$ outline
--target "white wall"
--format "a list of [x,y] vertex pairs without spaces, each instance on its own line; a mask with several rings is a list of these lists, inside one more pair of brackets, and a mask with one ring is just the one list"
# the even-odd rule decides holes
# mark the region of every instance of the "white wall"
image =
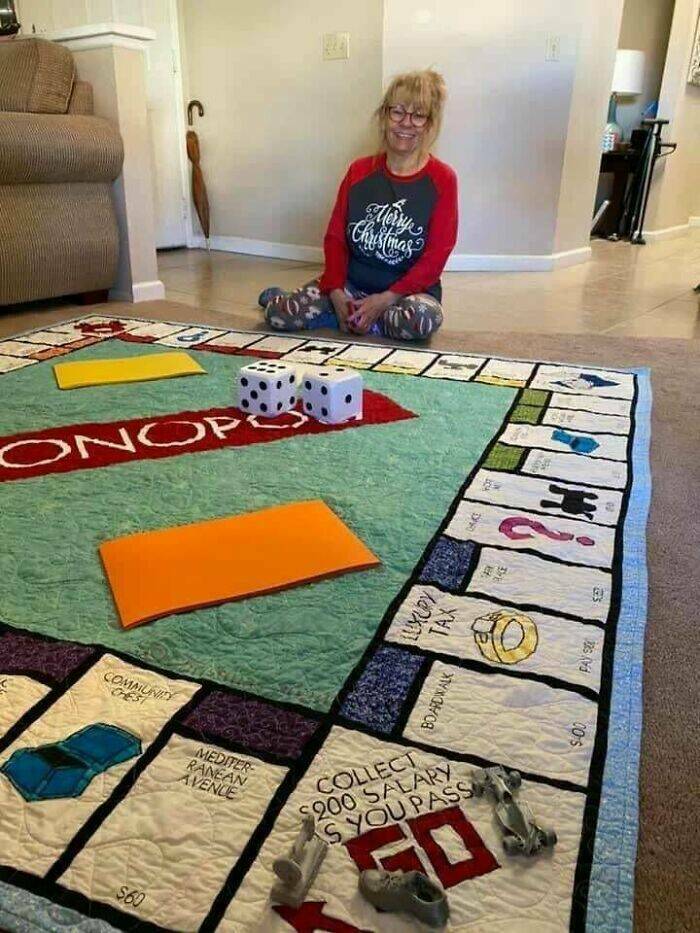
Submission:
[[642,113],[648,104],[659,98],[674,7],[675,0],[625,0],[623,11],[618,48],[644,50],[645,56],[644,89],[639,96],[622,98],[617,107],[618,121],[623,129],[625,139],[629,139],[631,130],[639,126]]
[[[599,168],[601,140],[619,30],[622,0],[528,0],[495,0],[479,5],[456,0],[385,0],[385,78],[402,69],[436,65],[446,76],[451,99],[439,153],[459,171],[461,190],[461,223],[458,254],[530,254],[575,253],[580,260],[587,257],[591,216]],[[560,37],[560,61],[546,61],[548,36]]]
[[[207,114],[195,125],[201,142],[203,168],[209,192],[213,236],[320,247],[337,186],[350,159],[372,151],[375,144],[369,118],[381,95],[381,0],[298,0],[286,4],[276,0],[181,0],[182,19],[181,34],[186,51],[187,97],[201,99]],[[351,33],[349,61],[322,61],[322,34],[333,31],[347,31]]]
[[[449,102],[438,154],[456,168],[460,179],[461,220],[457,252],[469,254],[551,254],[576,61],[577,28],[567,4],[556,0],[492,0],[483,4],[465,3],[461,0],[385,0],[384,80],[400,71],[434,65],[442,72],[448,84]],[[544,61],[548,33],[561,36],[561,61]]]
[[47,32],[89,24],[108,22],[141,25],[143,21],[142,16],[142,3],[149,0],[19,0],[17,6],[24,33],[31,33],[33,24],[38,32]]
[[665,231],[686,225],[690,217],[700,217],[700,87],[687,84],[691,49],[699,14],[700,0],[676,0],[660,99],[659,117],[670,119],[671,123],[664,131],[664,138],[678,143],[678,151],[660,162],[657,168],[651,193],[646,226],[647,231]]
[[578,49],[578,62],[570,112],[565,155],[557,209],[555,252],[567,252],[586,248],[589,239],[594,200],[599,178],[602,136],[606,121],[623,0],[589,0],[586,11],[579,7],[581,15]]
[[[373,150],[374,140],[369,121],[384,82],[401,70],[433,66],[445,74],[450,97],[438,154],[453,165],[460,176],[461,218],[457,261],[488,267],[494,254],[504,266],[528,267],[519,257],[572,253],[585,259],[599,162],[599,148],[624,0],[494,0],[481,6],[454,0],[297,0],[292,5],[275,0],[180,0],[182,38],[186,48],[185,95],[202,99],[208,114],[197,125],[212,208],[212,233],[234,248],[266,249],[265,244],[291,244],[289,255],[317,256],[338,180],[351,158]],[[698,162],[700,122],[699,90],[684,83],[698,0],[677,0],[661,102],[661,114],[675,116],[671,132],[682,148],[659,173],[650,208],[648,227],[674,226],[700,214]],[[144,0],[21,0],[26,25],[34,16],[57,28],[82,12],[139,23]],[[321,54],[322,34],[333,30],[351,32],[351,59],[324,63]],[[546,61],[547,39],[559,36],[560,60]]]

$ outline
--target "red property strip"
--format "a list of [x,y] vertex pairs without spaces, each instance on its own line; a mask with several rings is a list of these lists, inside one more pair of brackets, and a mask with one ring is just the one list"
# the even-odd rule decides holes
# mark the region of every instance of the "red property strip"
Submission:
[[[278,359],[282,356],[282,352],[278,351],[274,351],[256,350],[254,345],[250,346],[242,347],[221,346],[209,344],[205,341],[198,344],[192,344],[188,345],[189,349],[199,350],[229,355],[239,355],[252,356],[267,359]],[[118,334],[118,339],[124,342],[130,343],[151,344],[155,343],[157,337],[136,335],[128,333]]]
[[232,407],[183,412],[162,416],[104,423],[90,423],[65,426],[0,438],[0,482],[96,468],[142,460],[177,456],[183,454],[283,440],[294,436],[334,432],[410,419],[418,416],[379,393],[365,389],[363,396],[364,415],[362,421],[351,421],[337,425],[325,425],[296,410],[272,419],[259,419]]

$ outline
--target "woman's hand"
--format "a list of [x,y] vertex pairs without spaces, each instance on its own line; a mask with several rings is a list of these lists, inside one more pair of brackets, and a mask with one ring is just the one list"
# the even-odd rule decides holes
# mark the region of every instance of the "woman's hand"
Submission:
[[391,304],[396,302],[398,295],[392,291],[388,290],[381,293],[370,295],[365,298],[352,301],[353,313],[349,321],[350,328],[354,333],[365,334]]
[[338,320],[339,329],[344,332],[348,332],[348,318],[351,312],[350,300],[343,289],[335,289],[328,293]]

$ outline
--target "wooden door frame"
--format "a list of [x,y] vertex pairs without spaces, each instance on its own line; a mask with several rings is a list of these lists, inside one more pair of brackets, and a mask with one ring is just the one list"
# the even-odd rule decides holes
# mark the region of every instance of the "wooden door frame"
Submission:
[[189,165],[186,154],[185,97],[185,84],[186,78],[182,50],[180,10],[178,0],[168,0],[168,6],[171,26],[173,63],[176,104],[178,116],[176,129],[178,144],[178,161],[180,180],[180,193],[182,198],[185,239],[185,245],[191,249],[195,244],[195,239],[193,231],[192,210],[190,187]]

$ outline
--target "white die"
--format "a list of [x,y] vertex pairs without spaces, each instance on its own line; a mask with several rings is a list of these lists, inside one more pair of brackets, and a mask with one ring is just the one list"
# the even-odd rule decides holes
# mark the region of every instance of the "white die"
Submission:
[[303,412],[324,423],[335,424],[354,418],[359,421],[362,417],[363,381],[361,375],[355,371],[336,367],[329,367],[304,373],[301,392]]
[[290,365],[266,360],[240,368],[238,382],[238,407],[244,412],[265,417],[275,417],[294,408],[297,400],[297,380],[295,371]]

